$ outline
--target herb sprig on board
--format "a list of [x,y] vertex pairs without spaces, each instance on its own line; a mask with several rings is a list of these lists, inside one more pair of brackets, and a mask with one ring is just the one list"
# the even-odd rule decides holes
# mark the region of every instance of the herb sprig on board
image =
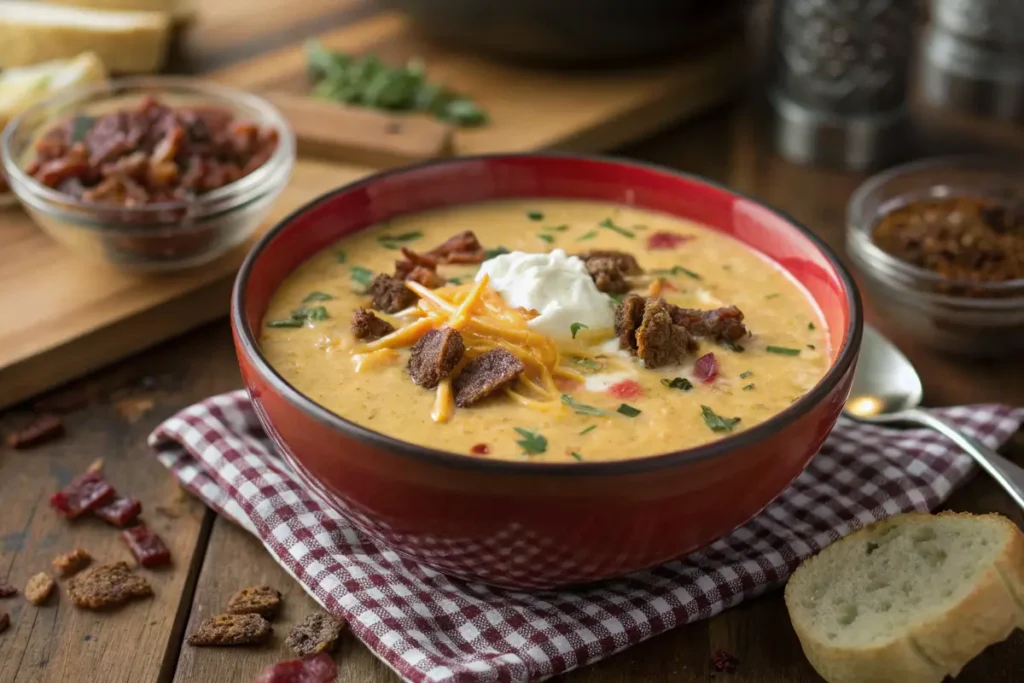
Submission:
[[305,44],[306,67],[315,81],[312,92],[316,97],[373,109],[398,112],[421,112],[428,113],[441,120],[460,126],[479,126],[488,122],[488,115],[478,104],[468,97],[440,84],[428,82],[424,64],[413,59],[404,66],[394,67],[386,65],[375,55],[356,56],[326,49],[320,42],[313,40]]

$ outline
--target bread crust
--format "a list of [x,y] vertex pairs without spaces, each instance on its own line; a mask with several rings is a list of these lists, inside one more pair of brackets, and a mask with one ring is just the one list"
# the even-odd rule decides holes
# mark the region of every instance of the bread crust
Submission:
[[[941,683],[946,675],[955,675],[972,659],[990,645],[1003,640],[1017,627],[1024,628],[1024,605],[1021,600],[1024,583],[1024,534],[1009,520],[999,515],[973,515],[961,513],[945,512],[936,517],[951,516],[968,519],[993,519],[1006,528],[1007,536],[1003,549],[994,562],[976,581],[972,590],[955,606],[938,617],[909,627],[903,636],[885,642],[854,648],[831,645],[799,620],[795,606],[802,588],[802,577],[811,573],[820,556],[845,543],[856,542],[880,523],[869,526],[838,541],[807,561],[794,573],[786,587],[785,598],[794,628],[806,656],[817,672],[830,683]],[[924,513],[909,513],[884,522],[908,527],[933,517]]]

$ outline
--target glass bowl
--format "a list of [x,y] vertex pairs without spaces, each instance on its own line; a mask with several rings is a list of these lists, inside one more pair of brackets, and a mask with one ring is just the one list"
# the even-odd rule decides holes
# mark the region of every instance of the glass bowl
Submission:
[[1017,160],[977,157],[951,157],[924,160],[896,167],[871,177],[852,194],[847,213],[847,249],[875,311],[896,332],[921,343],[946,352],[977,357],[996,357],[1024,350],[1024,279],[990,282],[952,279],[905,262],[885,252],[872,241],[872,232],[880,219],[893,210],[914,201],[960,196],[1011,197],[1024,203],[1024,166]]
[[[85,257],[102,260],[122,270],[152,272],[176,270],[198,266],[216,258],[247,239],[266,217],[273,202],[290,180],[296,154],[294,136],[281,112],[259,97],[219,85],[179,77],[150,77],[117,80],[70,90],[36,104],[14,119],[4,130],[0,147],[4,172],[15,195],[37,225],[57,241]],[[32,157],[34,143],[49,130],[74,114],[101,114],[134,107],[145,96],[153,96],[169,106],[215,107],[228,110],[238,118],[278,131],[278,148],[263,165],[240,179],[190,200],[169,201],[130,207],[85,201],[42,184],[22,170]]]

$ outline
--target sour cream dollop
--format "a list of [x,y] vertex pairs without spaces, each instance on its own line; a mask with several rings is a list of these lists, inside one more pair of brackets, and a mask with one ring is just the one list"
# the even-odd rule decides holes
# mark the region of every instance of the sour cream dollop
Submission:
[[593,330],[614,327],[613,305],[610,298],[599,291],[581,259],[566,254],[564,250],[557,249],[549,253],[510,252],[484,261],[476,277],[478,281],[485,272],[490,277],[489,283],[510,307],[536,311],[540,314],[528,322],[529,326],[539,332],[557,339],[572,338],[571,327],[573,323],[580,323]]

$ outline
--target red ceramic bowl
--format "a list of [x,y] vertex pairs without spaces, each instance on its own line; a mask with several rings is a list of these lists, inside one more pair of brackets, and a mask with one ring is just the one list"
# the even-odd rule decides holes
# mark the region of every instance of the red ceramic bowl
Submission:
[[[285,218],[254,247],[239,272],[232,299],[232,324],[241,371],[263,425],[304,481],[364,533],[408,558],[454,576],[515,588],[546,588],[607,578],[652,566],[706,546],[756,515],[798,476],[834,426],[850,388],[862,331],[861,305],[853,281],[833,253],[804,227],[762,204],[695,177],[630,161],[557,155],[514,155],[454,159],[380,174],[326,194]],[[578,198],[633,205],[692,219],[732,236],[775,260],[805,287],[820,308],[833,339],[832,368],[810,392],[768,422],[700,448],[625,461],[560,464],[499,461],[423,448],[346,421],[303,395],[276,373],[259,351],[257,338],[270,298],[281,283],[302,262],[341,237],[404,214],[483,200],[534,197]]]

